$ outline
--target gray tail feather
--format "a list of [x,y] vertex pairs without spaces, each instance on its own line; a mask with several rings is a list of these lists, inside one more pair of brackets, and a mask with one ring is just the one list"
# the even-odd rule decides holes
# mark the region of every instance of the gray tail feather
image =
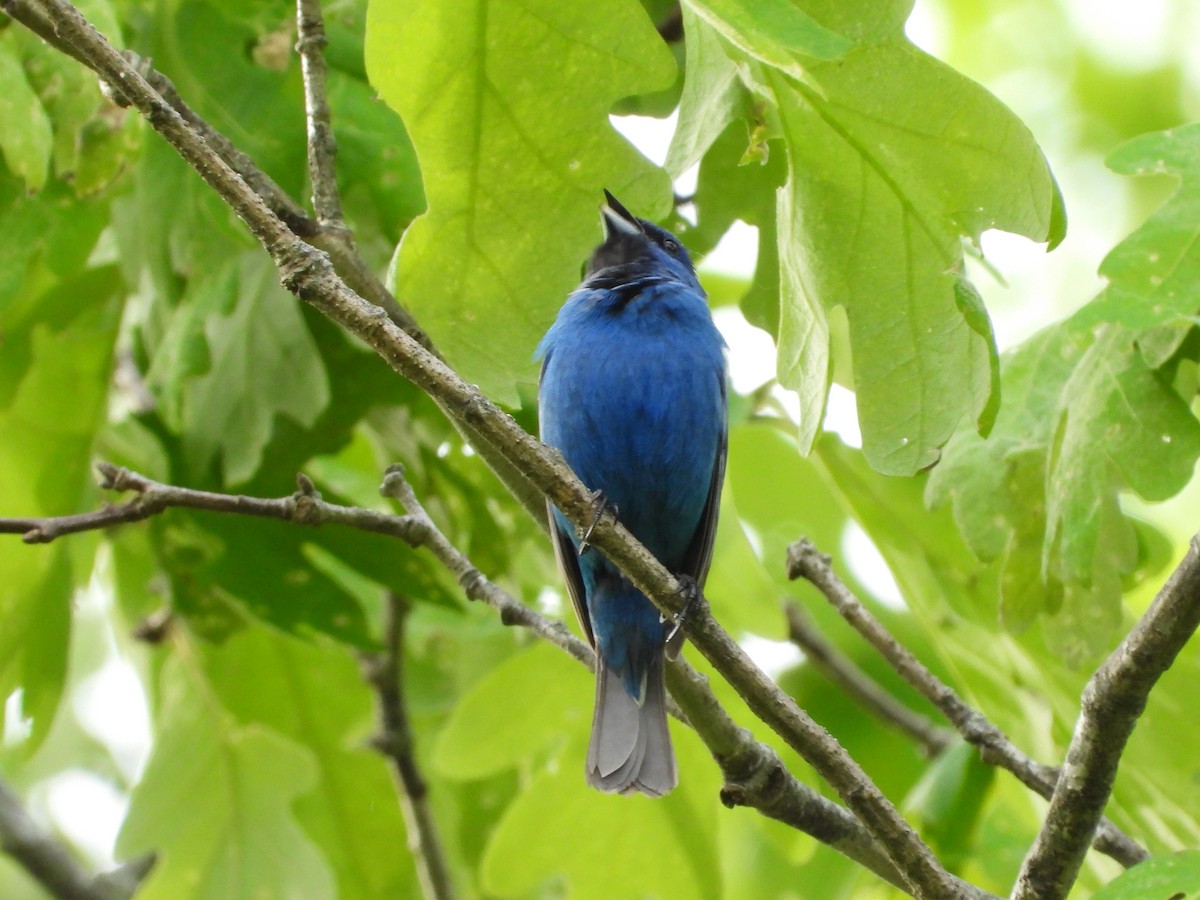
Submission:
[[626,692],[620,675],[612,671],[598,658],[595,709],[586,766],[588,784],[604,792],[629,793],[637,791],[655,797],[665,795],[677,785],[678,777],[667,721],[662,657],[658,657],[648,672],[644,703],[640,704]]

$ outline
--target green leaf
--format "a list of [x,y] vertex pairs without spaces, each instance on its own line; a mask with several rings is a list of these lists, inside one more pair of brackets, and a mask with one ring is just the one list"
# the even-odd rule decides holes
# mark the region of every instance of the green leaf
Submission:
[[107,189],[123,174],[131,159],[140,148],[141,131],[139,120],[131,116],[120,119],[116,123],[98,118],[90,119],[81,126],[75,142],[78,154],[74,161],[72,186],[80,196],[89,196],[101,193]]
[[[833,362],[830,352],[831,332],[826,310],[816,285],[820,272],[807,254],[781,249],[779,260],[780,311],[777,318],[777,376],[781,384],[797,393],[799,401],[799,433],[801,452],[807,452],[820,431],[830,384]],[[797,174],[792,165],[793,154],[789,154],[788,186],[779,191],[776,221],[776,239],[780,248],[802,247],[807,239],[802,203],[791,191],[797,183]]]
[[[927,495],[931,505],[951,501],[956,523],[974,552],[987,562],[1003,554],[1014,524],[1024,522],[1032,516],[1038,520],[1035,527],[1016,526],[1020,532],[1044,535],[1046,457],[1054,432],[1054,420],[1062,389],[1090,343],[1090,334],[1059,326],[1038,333],[1004,358],[1002,368],[1005,397],[992,433],[985,441],[974,429],[962,428],[947,446],[940,464],[931,471]],[[1031,480],[1023,478],[1010,503],[1001,492],[1018,455],[1040,452],[1040,457],[1024,466],[1039,473]]]
[[[551,747],[562,742],[564,735],[584,736],[590,724],[593,679],[585,669],[548,644],[538,643],[492,669],[460,699],[436,741],[433,760],[439,773],[458,780],[482,778],[528,762]],[[572,769],[573,774],[581,774],[582,766]]]
[[905,800],[905,807],[918,815],[922,823],[922,834],[928,840],[942,862],[953,871],[958,870],[967,862],[976,846],[978,827],[996,769],[982,761],[977,750],[963,741],[952,745],[935,759]]
[[811,70],[819,90],[772,73],[761,75],[758,91],[776,106],[789,153],[789,184],[780,195],[780,242],[796,259],[783,262],[784,310],[779,333],[781,382],[802,392],[801,444],[807,448],[819,427],[828,377],[828,334],[820,311],[843,305],[848,317],[864,449],[873,466],[888,474],[909,474],[930,464],[963,416],[985,419],[993,401],[993,345],[974,308],[963,305],[956,271],[962,266],[961,236],[976,239],[984,228],[998,228],[1048,240],[1055,190],[1044,160],[1027,129],[986,91],[901,40],[855,48],[838,66],[820,65]]
[[721,511],[713,553],[712,564],[704,589],[705,598],[711,603],[714,614],[726,630],[735,636],[751,634],[777,640],[786,639],[786,623],[781,611],[778,585],[756,554],[742,525],[732,489],[727,487],[721,501]]
[[914,0],[850,0],[803,0],[802,6],[810,16],[827,28],[858,42],[868,42],[886,39],[902,32],[915,4]]
[[1179,180],[1178,191],[1147,221],[1113,249],[1101,264],[1100,273],[1109,280],[1110,289],[1090,306],[1085,322],[1111,321],[1139,329],[1192,317],[1200,307],[1195,288],[1200,282],[1200,172],[1200,122],[1175,129],[1143,135],[1124,144],[1110,155],[1106,163],[1116,172],[1128,175],[1171,174]]
[[[1012,524],[1003,548],[999,585],[1001,621],[1011,630],[1020,631],[1031,625],[1037,616],[1045,612],[1053,613],[1060,608],[1063,598],[1063,585],[1059,578],[1045,572],[1043,565],[1046,524],[1045,488],[1046,482],[1047,454],[1044,448],[1013,450],[996,470],[993,502],[1002,497],[1004,513],[1001,521]],[[1094,633],[1101,617],[1096,616],[1085,626],[1085,632]],[[1006,475],[1011,485],[1007,491],[1003,481]]]
[[[729,124],[714,140],[705,155],[699,171],[693,201],[697,211],[697,226],[685,233],[692,252],[706,252],[718,243],[735,221],[739,220],[762,228],[772,226],[775,218],[776,192],[787,176],[784,154],[776,153],[759,162],[741,163],[756,136],[748,133],[746,123],[740,119]],[[769,274],[778,277],[777,264]]]
[[[0,386],[12,386],[0,394],[0,433],[21,438],[0,441],[0,491],[7,515],[27,517],[70,514],[87,507],[95,493],[90,465],[93,442],[105,414],[112,354],[121,307],[115,270],[108,267],[89,271],[41,293],[28,287],[9,310],[0,310],[0,332],[5,335],[6,352],[0,354]],[[67,545],[28,546],[9,538],[0,549],[0,698],[22,690],[22,715],[33,720],[32,750],[43,738],[57,708],[65,679],[75,566],[89,567],[90,560],[73,560]],[[75,551],[82,557],[88,556],[90,544],[85,542]]]
[[[290,51],[294,36],[294,18],[274,3],[211,3],[200,0],[176,0],[161,7],[153,28],[147,29],[145,48],[138,51],[153,58],[157,68],[169,74],[180,95],[210,124],[250,156],[293,197],[301,197],[306,174],[304,140],[288,138],[303,129],[303,94],[298,57]],[[188,176],[201,194],[213,193],[189,171]],[[179,203],[171,203],[167,209],[173,212]],[[279,48],[264,54],[264,47]]]
[[1088,349],[1064,386],[1060,404],[1060,418],[1047,473],[1047,562],[1063,580],[1085,584],[1132,569],[1136,560],[1135,535],[1119,509],[1115,487],[1128,487],[1147,500],[1162,500],[1174,495],[1189,481],[1200,450],[1200,424],[1185,401],[1155,372],[1147,367],[1137,348],[1134,333],[1117,325],[1106,327]]
[[[276,417],[256,476],[243,487],[244,492],[267,496],[289,493],[295,489],[295,472],[302,471],[317,478],[314,457],[340,453],[353,441],[356,431],[366,434],[362,423],[372,410],[402,408],[412,423],[421,422],[421,427],[413,427],[409,436],[418,446],[430,441],[435,446],[452,433],[449,425],[434,418],[436,408],[426,394],[394,373],[380,358],[307,304],[296,306],[319,352],[329,387],[329,401],[312,424],[303,424],[290,417]],[[366,482],[367,490],[353,497],[353,504],[385,508],[378,491],[381,472],[394,459],[408,459],[408,455],[386,456],[371,447],[370,442],[355,461],[355,477]],[[334,495],[346,496],[337,484],[326,483]]]
[[[988,400],[977,416],[976,427],[981,436],[986,437],[993,426],[1001,405],[1000,362],[993,329],[981,296],[972,283],[961,275],[955,283],[955,300],[969,328],[987,343],[988,387],[972,386],[971,393],[987,395]],[[972,373],[977,372],[977,367],[972,367]]]
[[[20,691],[20,717],[30,723],[30,737],[23,749],[27,752],[35,751],[45,737],[55,716],[66,680],[68,645],[71,621],[71,600],[74,589],[70,559],[65,547],[32,549],[10,539],[0,552],[0,619],[5,625],[0,631],[0,697],[7,699],[15,692]],[[5,725],[6,707],[0,704],[0,728]]]
[[[585,786],[581,764],[563,764],[556,771],[537,773],[508,809],[493,831],[481,867],[482,888],[488,894],[507,896],[528,894],[548,878],[567,878],[573,896],[581,899],[643,896],[720,898],[722,881],[715,841],[717,816],[725,813],[717,806],[718,773],[695,736],[684,728],[672,728],[682,778],[680,786],[665,798],[605,796]],[[586,833],[574,840],[562,841],[562,835],[579,834],[580,823],[587,823]],[[582,760],[583,743],[571,747],[577,763]]]
[[[583,4],[498,2],[373,0],[368,10],[367,67],[373,85],[406,122],[421,165],[430,210],[408,230],[396,256],[393,275],[398,294],[461,374],[504,402],[516,402],[516,381],[533,381],[532,355],[536,342],[578,277],[579,263],[599,237],[596,216],[601,187],[608,187],[630,208],[648,218],[665,213],[670,188],[665,173],[651,165],[613,131],[606,116],[621,97],[666,88],[675,79],[675,62],[638,3],[621,0]],[[543,89],[549,73],[553,73],[554,91]]]
[[1063,653],[1078,664],[1104,649],[1119,621],[1123,578],[1133,573],[1149,574],[1142,561],[1149,545],[1139,538],[1135,525],[1121,510],[1119,492],[1130,489],[1151,502],[1173,496],[1189,481],[1200,450],[1200,422],[1161,371],[1150,368],[1139,345],[1139,333],[1116,324],[1088,326],[1093,311],[1086,307],[1070,320],[1034,336],[1003,361],[1006,400],[988,441],[963,430],[948,444],[943,461],[932,473],[927,490],[931,504],[950,500],[959,529],[982,560],[1000,559],[1001,614],[1010,628],[1023,629],[1040,613],[1057,614],[1048,627]]
[[1200,896],[1200,851],[1186,851],[1171,855],[1154,857],[1131,868],[1093,895],[1094,900],[1197,900]]
[[[228,265],[232,254],[252,248],[259,250],[241,222],[168,145],[159,140],[148,140],[132,177],[133,191],[114,200],[112,222],[118,245],[120,264],[130,285],[146,280],[153,286],[155,303],[149,305],[139,329],[152,357],[176,316],[175,307],[193,278],[198,286]],[[188,326],[188,334],[198,335],[203,326]],[[198,304],[189,301],[188,310]]]
[[740,50],[761,61],[796,77],[804,77],[806,57],[823,60],[841,59],[854,44],[851,40],[824,27],[798,6],[786,0],[688,0],[687,7],[701,20]]
[[36,93],[30,85],[22,66],[15,41],[11,33],[0,33],[0,150],[9,169],[24,181],[27,189],[31,193],[40,191],[46,183],[53,144],[53,138],[50,121]]
[[203,472],[214,457],[221,458],[226,484],[248,481],[258,468],[264,448],[269,441],[276,416],[286,416],[303,426],[312,426],[329,402],[329,384],[322,361],[294,298],[280,287],[273,263],[261,253],[246,254],[231,262],[212,283],[213,301],[222,314],[208,316],[205,328],[211,362],[208,371],[189,384],[185,426],[193,471]]
[[[82,271],[102,229],[106,210],[103,204],[86,204],[75,208],[63,202],[64,191],[53,186],[34,198],[20,197],[0,213],[0,233],[7,239],[0,247],[0,331],[4,336],[4,352],[0,356],[0,409],[9,406],[35,361],[34,344],[39,333],[60,333],[83,312],[79,297],[95,297],[103,309],[111,311],[105,302],[117,288],[116,272],[110,267]],[[104,336],[116,325],[105,320]]]
[[742,116],[748,96],[738,77],[737,66],[724,50],[718,34],[714,29],[701,27],[691,6],[685,4],[682,9],[684,29],[688,37],[686,43],[686,76],[679,104],[679,116],[664,166],[673,178],[678,178],[702,158],[716,139],[736,117]]
[[[722,530],[736,523],[758,558],[751,571],[741,549],[722,552],[722,564],[735,563],[733,569],[715,567],[710,577],[714,613],[736,633],[740,627],[769,638],[782,638],[785,621],[780,598],[798,597],[823,629],[838,633],[845,628],[836,612],[806,581],[790,581],[786,576],[784,563],[788,547],[803,535],[829,553],[842,547],[850,521],[839,493],[838,479],[830,477],[824,457],[841,458],[832,447],[836,442],[828,437],[819,444],[819,453],[809,460],[800,455],[794,436],[785,432],[780,424],[759,421],[731,428],[727,494],[733,501],[718,533],[718,551],[722,551]],[[858,579],[841,552],[833,562],[839,575],[889,626],[902,632],[905,627],[893,611],[883,608]],[[774,593],[761,579],[774,579]],[[861,522],[863,511],[853,509]],[[950,545],[942,551],[950,557]]]
[[[907,607],[928,621],[938,621],[949,608],[972,619],[982,617],[988,626],[994,626],[994,611],[981,603],[981,594],[986,597],[986,586],[978,584],[978,562],[961,538],[949,515],[930,512],[925,507],[922,479],[893,479],[874,472],[863,452],[843,445],[834,435],[824,435],[813,453],[813,464],[826,483],[826,488],[846,509],[871,538],[883,556],[904,597]],[[921,529],[911,528],[912,522],[921,522]],[[832,546],[827,541],[817,546]]]
[[840,541],[846,520],[814,467],[799,454],[795,440],[774,424],[756,422],[734,427],[730,433],[730,449],[727,479],[739,516],[750,528],[758,555],[767,562],[768,571],[781,571],[787,547],[801,535],[808,535],[818,544],[835,545]]
[[[800,394],[800,444],[807,452],[820,429],[832,370],[830,313],[839,306],[847,315],[863,444],[872,465],[887,474],[910,474],[933,463],[960,420],[969,417],[986,431],[998,408],[997,354],[986,313],[961,279],[963,237],[976,241],[984,229],[999,228],[1054,243],[1062,234],[1061,198],[1031,132],[986,90],[913,47],[901,31],[911,4],[900,2],[866,16],[856,3],[846,8],[811,1],[803,8],[824,26],[859,41],[834,62],[811,59],[800,74],[778,57],[751,49],[754,25],[738,18],[740,30],[724,20],[718,38],[708,18],[693,19],[688,38],[696,44],[684,90],[680,138],[671,161],[676,169],[711,145],[732,114],[747,116],[750,126],[784,138],[788,175],[774,216],[778,255],[760,254],[760,264],[776,256],[780,265],[778,317],[762,309],[768,298],[755,296],[752,321],[777,328],[779,381]],[[748,104],[730,82],[734,70],[756,101]]]
[[760,225],[758,251],[753,279],[749,288],[741,300],[740,307],[749,322],[773,335],[779,333],[781,312],[779,299],[781,295],[780,283],[782,268],[778,250],[779,242],[774,215]]
[[[52,48],[31,32],[13,29],[15,42],[22,50],[27,76],[45,111],[53,130],[53,166],[55,173],[81,197],[93,195],[105,189],[137,155],[144,131],[142,118],[133,110],[118,110],[102,96],[96,75],[67,55]],[[84,0],[78,5],[81,12],[116,46],[123,46],[122,31],[107,0]]]
[[306,547],[316,536],[292,524],[233,515],[187,513],[175,517],[173,527],[164,535],[163,559],[168,572],[178,579],[176,603],[183,614],[202,619],[231,597],[249,614],[288,632],[306,638],[317,632],[360,648],[374,646],[362,608],[353,592],[311,564]]
[[302,642],[263,628],[252,628],[218,646],[204,646],[205,669],[223,706],[244,726],[262,725],[307,750],[315,764],[317,778],[311,790],[299,797],[294,807],[300,824],[318,845],[337,879],[339,896],[364,898],[402,896],[412,891],[412,858],[404,852],[405,828],[383,756],[363,745],[373,718],[372,701],[355,660],[349,652],[325,642]]
[[[946,446],[941,462],[931,472],[925,496],[932,507],[949,502],[958,529],[975,555],[984,562],[1001,561],[998,588],[1001,620],[1010,628],[1018,632],[1030,626],[1038,615],[1060,609],[1064,586],[1056,572],[1043,569],[1043,558],[1047,529],[1047,497],[1050,450],[1063,389],[1092,340],[1089,332],[1058,326],[1039,333],[1003,359],[1002,371],[1005,398],[989,438],[983,439],[974,428],[963,427]],[[1086,631],[1096,635],[1100,619],[1093,619]]]
[[[333,111],[338,153],[338,183],[348,220],[354,223],[357,232],[389,240],[388,256],[405,227],[425,208],[421,177],[414,150],[402,122],[393,110],[379,102],[370,86],[363,80],[346,76],[332,69],[329,78],[329,101]],[[360,252],[382,249],[360,246]]]
[[159,860],[138,894],[148,900],[160,898],[297,897],[332,897],[335,888],[330,870],[293,816],[293,801],[314,786],[316,771],[312,753],[260,725],[241,726],[221,707],[192,657],[185,655],[170,658],[162,671],[158,740],[143,777],[132,794],[129,811],[118,839],[118,853],[125,859],[154,849]]

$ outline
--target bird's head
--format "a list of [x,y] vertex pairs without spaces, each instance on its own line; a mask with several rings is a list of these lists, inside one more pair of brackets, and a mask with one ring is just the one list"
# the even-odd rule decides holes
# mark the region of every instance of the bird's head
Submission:
[[609,191],[605,190],[606,203],[600,206],[606,239],[593,251],[585,271],[585,279],[592,280],[593,276],[610,277],[626,282],[649,275],[664,275],[692,285],[698,285],[693,264],[687,251],[674,235],[659,226],[631,214]]

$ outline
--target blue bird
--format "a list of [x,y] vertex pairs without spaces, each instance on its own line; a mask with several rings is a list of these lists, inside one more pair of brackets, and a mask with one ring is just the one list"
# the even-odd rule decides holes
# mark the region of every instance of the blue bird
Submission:
[[[629,213],[609,192],[601,209],[605,238],[591,255],[582,284],[570,295],[536,351],[542,362],[539,401],[542,440],[560,451],[584,484],[602,494],[599,510],[607,507],[671,572],[703,584],[711,559],[727,450],[727,411],[724,343],[714,324],[688,253],[670,232]],[[677,654],[682,638],[667,647],[668,627],[653,604],[595,549],[588,549],[558,509],[548,506],[556,556],[581,625],[598,656],[595,708],[586,766],[587,783],[603,791],[661,796],[677,785],[678,777],[667,724],[664,679],[664,653]]]

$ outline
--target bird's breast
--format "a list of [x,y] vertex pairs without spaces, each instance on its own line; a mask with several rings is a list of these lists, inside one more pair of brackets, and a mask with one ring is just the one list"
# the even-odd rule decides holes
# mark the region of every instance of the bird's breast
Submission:
[[699,519],[706,499],[723,426],[724,367],[721,341],[704,306],[694,315],[682,304],[658,304],[642,297],[627,303],[618,315],[600,312],[557,334],[543,377],[541,399],[543,439],[560,449],[571,466],[590,489],[600,489],[618,507],[620,519],[667,565],[682,553]]

